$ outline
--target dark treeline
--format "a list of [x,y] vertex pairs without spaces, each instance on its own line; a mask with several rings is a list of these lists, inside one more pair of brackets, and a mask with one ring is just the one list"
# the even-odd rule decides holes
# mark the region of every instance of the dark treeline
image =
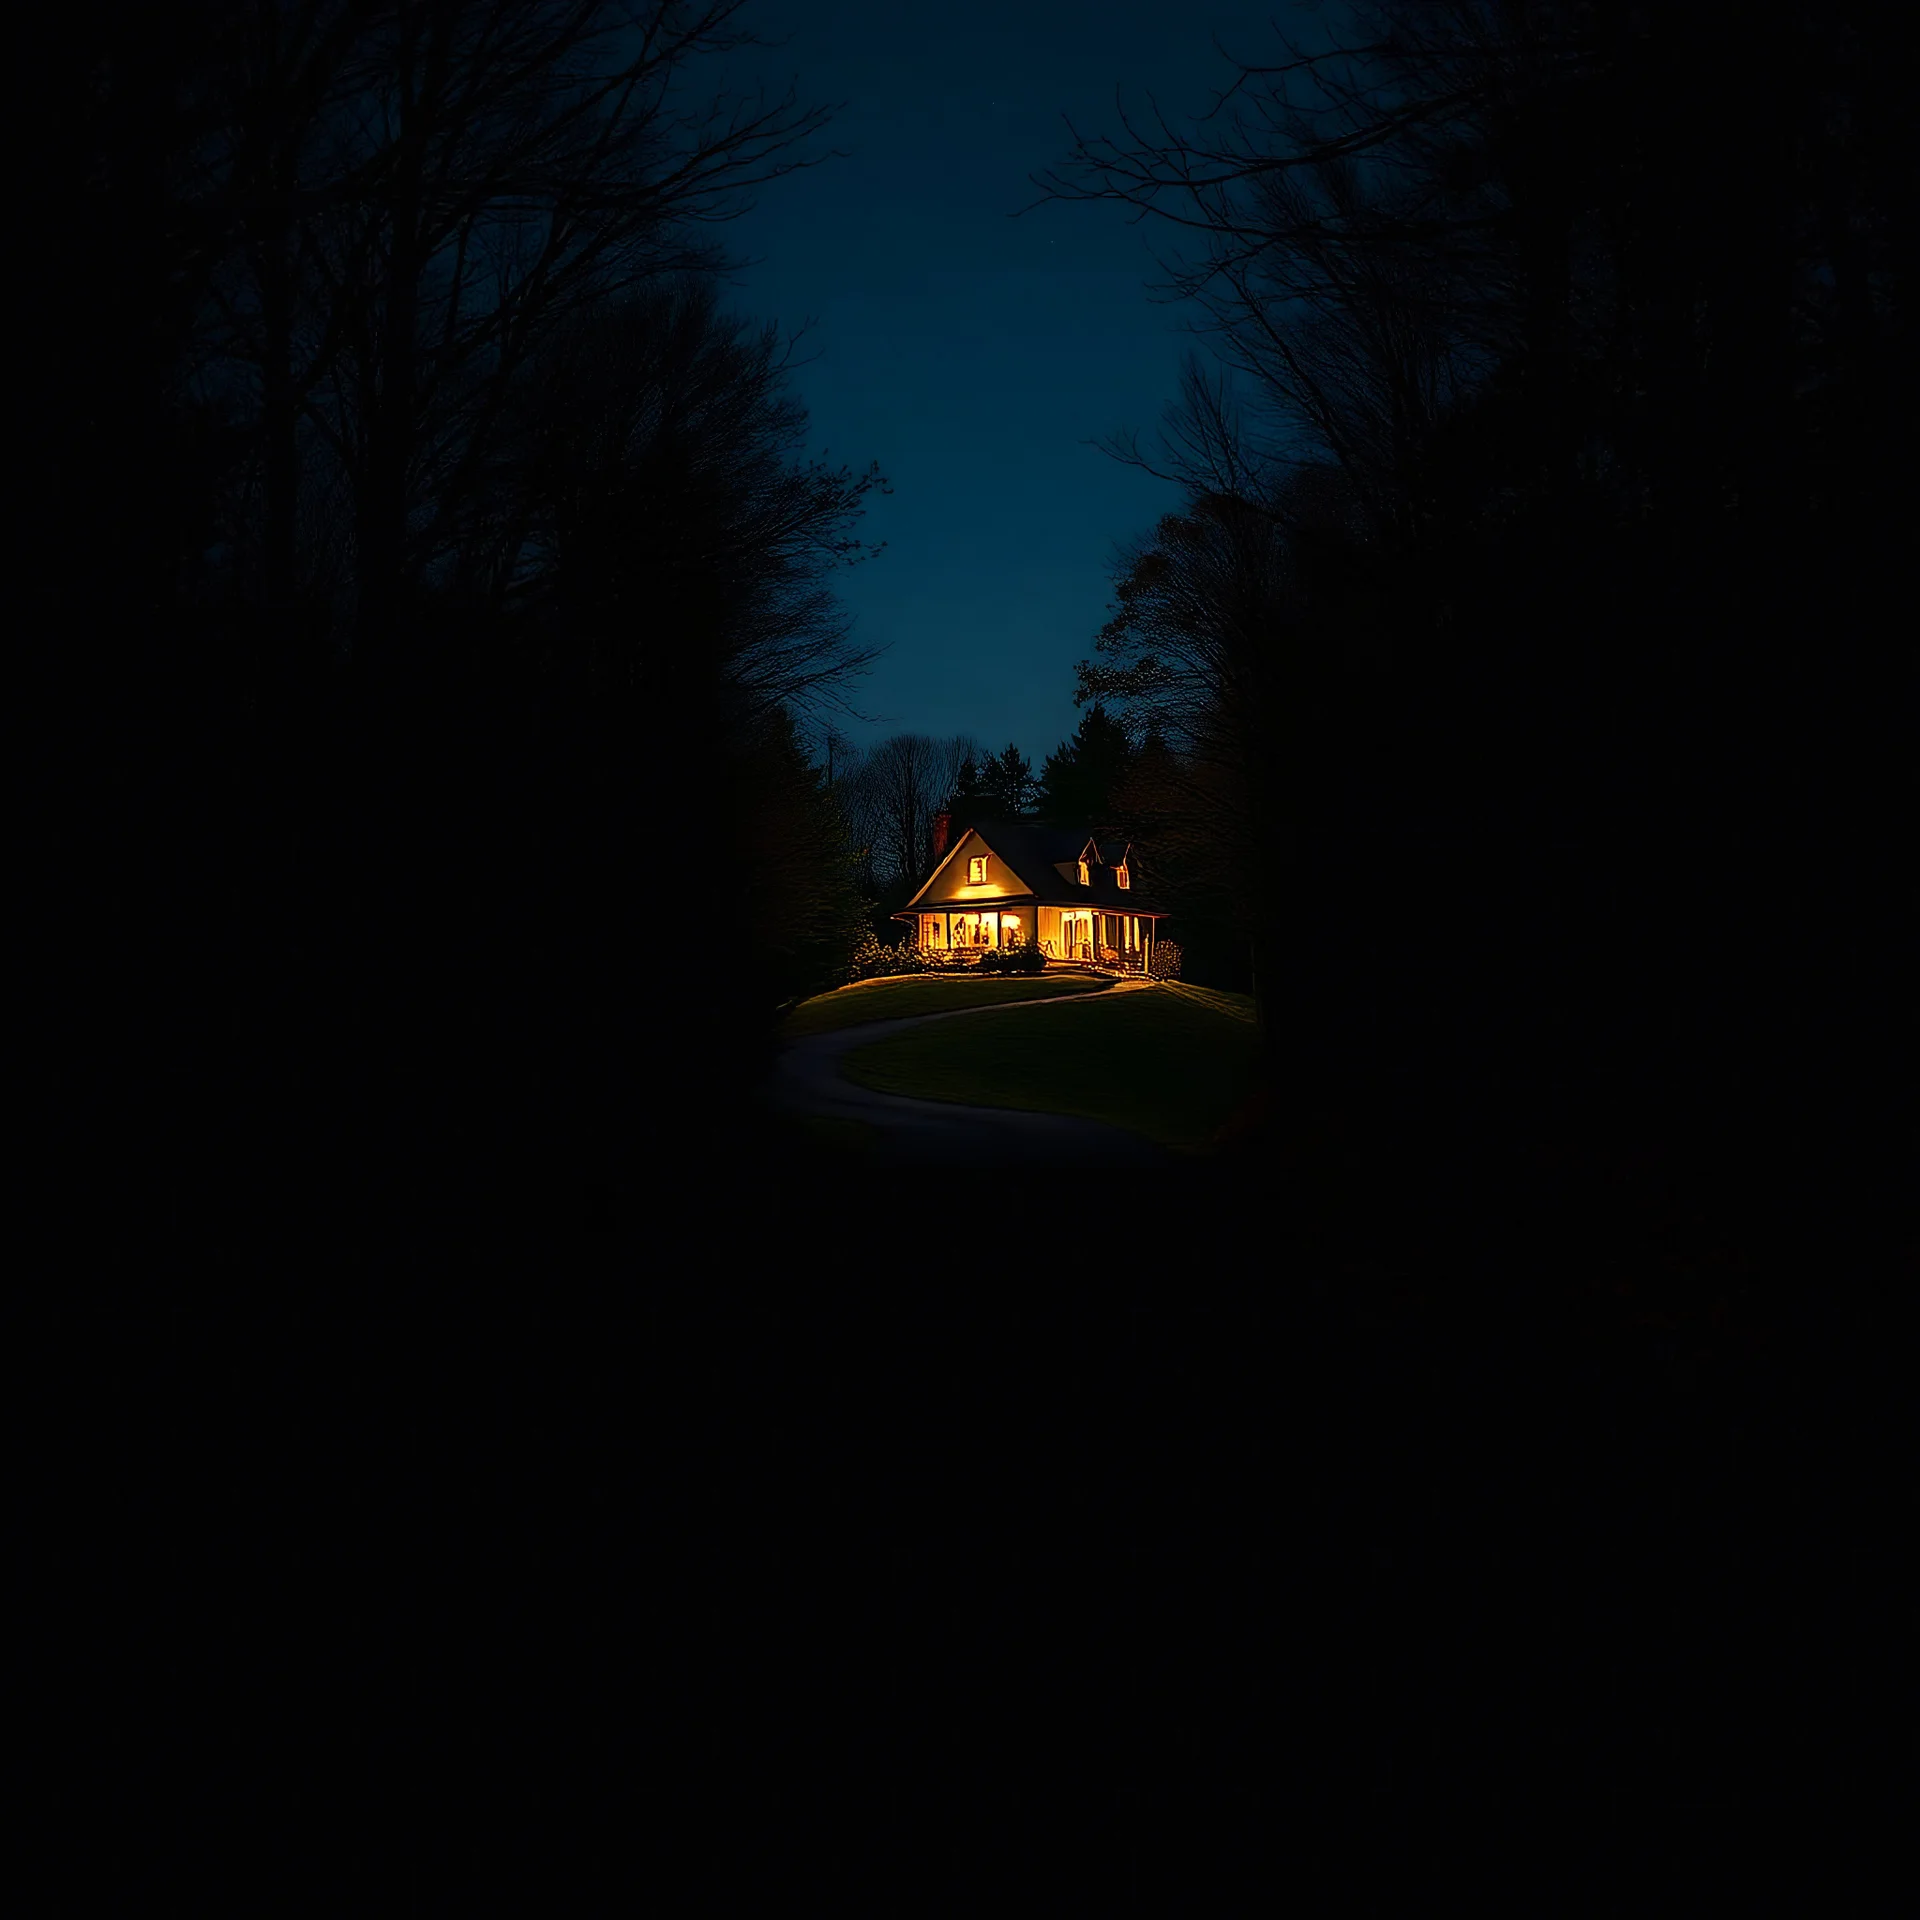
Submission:
[[[197,5],[92,9],[50,75],[56,271],[38,287],[49,426],[29,575],[38,612],[23,824],[49,886],[31,921],[44,966],[45,1141],[60,1164],[97,1151],[166,1214],[317,1201],[329,1211],[441,1179],[581,1178],[638,1127],[692,1139],[751,1079],[781,999],[822,984],[862,905],[796,722],[863,662],[831,595],[877,475],[811,464],[781,336],[728,312],[724,221],[753,189],[818,159],[823,112],[723,92],[726,59],[742,41],[734,0],[691,6],[202,0]],[[641,1020],[654,992],[672,994],[673,1022]]]
[[1124,558],[1115,609],[1080,686],[1168,744],[1156,781],[1176,885],[1229,912],[1243,939],[1292,1141],[1340,1132],[1370,1164],[1426,1169],[1471,1210],[1489,1204],[1472,1171],[1646,1166],[1742,1208],[1852,1218],[1909,1144],[1895,1123],[1896,887],[1911,692],[1906,553],[1920,296],[1898,12],[1885,6],[1490,7],[1462,3],[1360,8],[1342,47],[1248,66],[1228,107],[1188,133],[1157,124],[1082,139],[1047,190],[1140,208],[1169,243],[1168,290],[1202,309],[1212,358],[1195,360],[1158,448],[1112,449],[1180,483],[1185,503]]
[[996,820],[1032,820],[1083,831],[1109,832],[1129,813],[1129,775],[1139,757],[1123,730],[1096,702],[1037,773],[1015,742],[995,754],[966,734],[940,739],[909,733],[891,735],[863,751],[833,732],[825,748],[836,812],[854,855],[855,875],[871,907],[870,922],[880,938],[896,943],[906,930],[890,916],[911,898],[966,828]]

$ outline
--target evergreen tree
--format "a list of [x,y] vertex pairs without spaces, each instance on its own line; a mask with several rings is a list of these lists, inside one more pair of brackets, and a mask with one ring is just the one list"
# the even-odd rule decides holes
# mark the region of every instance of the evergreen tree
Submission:
[[1117,797],[1128,772],[1133,753],[1123,729],[1097,700],[1086,709],[1074,735],[1048,756],[1041,778],[1037,807],[1043,819],[1057,826],[1106,832],[1118,826]]
[[878,888],[872,881],[870,853],[854,844],[847,816],[822,767],[810,762],[791,711],[783,705],[772,707],[731,757],[718,795],[734,837],[736,864],[753,860],[762,879],[735,939],[754,956],[753,992],[764,982],[769,997],[782,1000],[839,984],[848,951],[865,930]]
[[997,801],[988,784],[979,761],[970,753],[963,762],[958,781],[949,800],[949,846],[962,832],[997,812]]
[[981,775],[981,785],[990,813],[1005,817],[1019,818],[1031,815],[1038,801],[1039,787],[1029,759],[1011,742],[1004,751],[989,760]]

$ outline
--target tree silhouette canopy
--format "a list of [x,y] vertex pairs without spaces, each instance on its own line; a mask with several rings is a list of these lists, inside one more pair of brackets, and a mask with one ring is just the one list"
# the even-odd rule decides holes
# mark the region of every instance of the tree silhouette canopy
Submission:
[[[42,364],[63,396],[36,498],[44,640],[33,665],[41,730],[24,767],[45,889],[49,1141],[106,1127],[168,1208],[264,1217],[319,1189],[380,1205],[400,1175],[480,1192],[590,1178],[630,1138],[687,1142],[766,1054],[780,1001],[827,979],[867,912],[844,817],[800,742],[870,660],[835,598],[837,573],[869,556],[859,520],[881,477],[812,458],[786,337],[725,310],[725,224],[761,189],[824,158],[825,111],[726,91],[727,59],[748,42],[737,1],[441,0],[371,9],[339,0],[202,0],[165,10],[113,5],[65,23],[68,57],[47,64],[62,148],[54,221],[74,271],[48,287]],[[646,1030],[634,983],[670,949],[702,952],[670,1037]]]
[[[1124,118],[1113,135],[1080,134],[1042,194],[1126,205],[1163,239],[1163,292],[1198,308],[1201,345],[1155,447],[1119,435],[1109,450],[1175,482],[1183,504],[1119,558],[1113,616],[1081,671],[1079,693],[1165,746],[1153,787],[1190,896],[1258,992],[1276,1071],[1306,1111],[1361,1113],[1375,1137],[1444,1138],[1466,1153],[1655,1151],[1741,1189],[1755,1208],[1800,1205],[1886,1172],[1895,1103],[1870,1067],[1893,1004],[1884,956],[1904,653],[1876,608],[1905,604],[1902,517],[1914,415],[1915,213],[1912,170],[1901,164],[1895,16],[1878,6],[1639,9],[1448,3],[1360,5],[1332,46],[1246,62],[1205,121]],[[1838,1102],[1857,1118],[1845,1149],[1823,1121]]]

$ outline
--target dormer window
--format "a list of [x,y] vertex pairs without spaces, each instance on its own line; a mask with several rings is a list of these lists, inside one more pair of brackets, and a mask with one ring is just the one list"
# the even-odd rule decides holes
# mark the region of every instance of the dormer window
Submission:
[[969,858],[968,869],[968,884],[973,885],[982,885],[987,883],[988,873],[988,860],[986,856],[974,856]]
[[1089,866],[1087,861],[1083,859],[1078,862],[1078,883],[1084,887],[1090,885]]
[[1118,887],[1122,890],[1130,890],[1130,877],[1129,870],[1124,864],[1116,869],[1116,879]]

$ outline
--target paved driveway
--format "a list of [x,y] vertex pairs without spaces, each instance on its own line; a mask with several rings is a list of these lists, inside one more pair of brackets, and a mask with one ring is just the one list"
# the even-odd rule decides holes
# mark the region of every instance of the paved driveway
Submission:
[[[849,1052],[922,1024],[1101,996],[1065,995],[858,1025],[790,1042],[779,1056],[768,1086],[769,1097],[785,1109],[818,1117],[861,1121],[877,1129],[879,1153],[894,1160],[987,1163],[1091,1163],[1106,1166],[1163,1164],[1169,1157],[1161,1147],[1125,1130],[1071,1116],[922,1100],[868,1089],[841,1077],[840,1060]],[[1122,982],[1108,992],[1137,990],[1135,983]]]

